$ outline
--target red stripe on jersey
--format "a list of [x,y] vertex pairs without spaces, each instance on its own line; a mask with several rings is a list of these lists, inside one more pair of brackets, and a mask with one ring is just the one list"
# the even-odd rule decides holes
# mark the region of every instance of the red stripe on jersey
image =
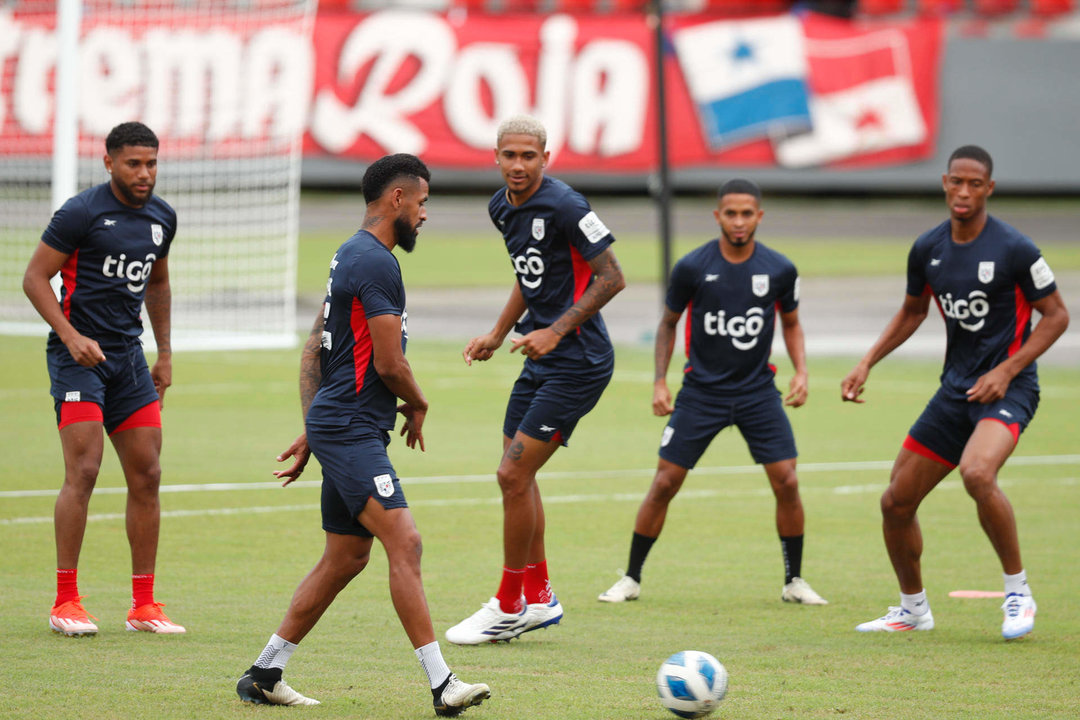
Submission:
[[61,268],[62,283],[65,290],[62,308],[65,318],[70,321],[71,303],[72,295],[75,290],[79,250],[76,251],[70,255]]
[[950,470],[957,466],[950,462],[920,443],[908,434],[902,444],[903,448],[936,462],[946,465]]
[[692,319],[693,315],[692,310],[692,301],[687,303],[686,311],[685,334],[685,353],[688,359],[690,357],[690,353],[692,332]]
[[[574,294],[573,298],[574,304],[578,302],[584,294],[593,276],[593,270],[589,264],[575,247],[570,247],[571,252],[572,266],[574,277]],[[577,329],[577,333],[580,334],[581,330],[580,325]]]
[[924,295],[929,293],[933,299],[938,308],[939,312],[944,320],[946,317],[942,306],[937,296],[933,294],[933,292],[928,282],[924,287],[922,295]]
[[1008,349],[1008,357],[1013,356],[1021,347],[1025,330],[1028,326],[1031,318],[1032,306],[1027,300],[1022,291],[1021,287],[1018,284],[1015,288],[1016,324],[1014,338]]
[[350,326],[352,330],[354,343],[353,351],[354,369],[356,376],[356,394],[360,393],[364,384],[367,369],[371,359],[372,347],[370,332],[363,306],[359,299],[354,297],[350,314]]

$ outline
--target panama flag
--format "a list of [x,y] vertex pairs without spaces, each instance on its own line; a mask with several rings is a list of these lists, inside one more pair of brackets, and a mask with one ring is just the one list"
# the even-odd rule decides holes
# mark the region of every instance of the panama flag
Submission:
[[719,21],[690,26],[674,31],[673,41],[682,71],[692,98],[697,107],[706,137],[712,146],[721,147],[761,137],[781,138],[810,128],[810,112],[808,102],[807,67],[801,23],[792,15],[745,21]]
[[907,146],[917,146],[927,141],[929,131],[917,94],[908,39],[902,30],[890,28],[853,34],[847,37],[806,38],[806,49],[810,70],[812,132],[798,137],[783,139],[775,143],[776,158],[783,167],[804,167],[843,160],[857,156]]

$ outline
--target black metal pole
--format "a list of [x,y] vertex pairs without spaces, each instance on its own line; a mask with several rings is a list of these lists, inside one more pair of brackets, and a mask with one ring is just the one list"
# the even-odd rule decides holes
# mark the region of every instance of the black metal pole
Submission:
[[665,76],[664,0],[652,0],[650,18],[654,25],[657,86],[657,111],[658,115],[657,130],[658,164],[654,178],[655,187],[653,189],[657,202],[660,224],[662,274],[661,278],[662,300],[666,296],[672,263],[671,212],[671,195],[667,133],[666,89]]

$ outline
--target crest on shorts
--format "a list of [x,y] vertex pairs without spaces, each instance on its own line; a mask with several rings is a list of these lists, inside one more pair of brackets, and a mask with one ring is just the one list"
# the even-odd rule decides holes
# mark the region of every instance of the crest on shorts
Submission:
[[387,474],[381,474],[373,478],[373,481],[380,496],[385,497],[390,497],[394,492],[393,480],[391,475]]
[[542,240],[545,235],[545,222],[543,218],[534,218],[532,224],[532,236],[537,240]]
[[752,276],[752,290],[755,296],[764,297],[769,292],[769,275],[765,274],[756,274]]
[[979,263],[978,270],[978,279],[984,284],[989,283],[993,280],[994,274],[994,269],[995,265],[994,261],[984,261]]
[[162,226],[158,224],[151,224],[151,236],[152,240],[156,246],[160,246],[163,242],[164,235]]

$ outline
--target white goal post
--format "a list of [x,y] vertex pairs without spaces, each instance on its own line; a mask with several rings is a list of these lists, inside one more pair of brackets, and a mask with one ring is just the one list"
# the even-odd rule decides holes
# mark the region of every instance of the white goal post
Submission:
[[[173,297],[173,347],[178,350],[288,347],[298,342],[295,315],[300,153],[314,73],[312,37],[316,0],[16,0],[0,9],[0,334],[38,334],[48,330],[21,291],[22,273],[53,211],[72,194],[107,180],[102,161],[105,135],[118,123],[136,119],[148,125],[161,140],[156,193],[178,211],[178,231],[169,255]],[[82,21],[67,40],[58,40],[59,6],[73,4]],[[70,127],[71,162],[64,160],[63,127]],[[142,340],[152,348],[153,338],[148,326]],[[74,77],[56,69],[74,69]]]

